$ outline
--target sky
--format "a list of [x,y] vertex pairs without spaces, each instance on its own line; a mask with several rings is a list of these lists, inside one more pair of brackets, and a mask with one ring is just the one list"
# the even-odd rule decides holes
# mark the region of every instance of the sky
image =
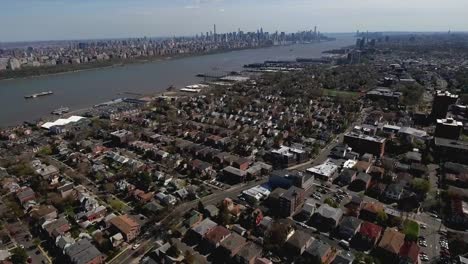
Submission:
[[0,0],[0,16],[2,20],[0,28],[0,42],[44,40],[91,39],[100,38],[153,37],[182,36],[193,35],[212,30],[213,24],[217,24],[217,33],[240,30],[253,31],[261,27],[266,31],[280,31],[293,32],[312,29],[316,24],[321,32],[385,31],[468,31],[468,5],[465,0],[252,0]]

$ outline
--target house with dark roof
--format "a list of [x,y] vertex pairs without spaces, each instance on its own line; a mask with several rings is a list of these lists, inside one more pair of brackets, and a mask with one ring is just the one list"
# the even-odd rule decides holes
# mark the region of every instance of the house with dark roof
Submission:
[[359,172],[349,187],[351,190],[359,192],[360,191],[364,191],[368,189],[370,185],[371,181],[371,176],[368,174],[364,172]]
[[351,252],[347,251],[342,251],[338,253],[335,258],[331,264],[351,264],[354,262],[355,258],[353,254]]
[[332,207],[327,204],[322,204],[316,211],[311,220],[314,226],[321,230],[327,231],[332,229],[336,227],[340,221],[343,215],[343,211],[339,208],[334,208]]
[[345,216],[338,226],[338,234],[342,239],[349,240],[360,230],[361,225],[363,221],[355,217],[351,216]]
[[56,237],[66,234],[67,232],[71,230],[71,226],[67,219],[63,217],[49,221],[44,222],[42,226],[43,230],[52,238],[55,240]]
[[341,186],[345,186],[350,184],[355,180],[357,173],[357,171],[352,169],[346,168],[339,174],[339,175],[337,179],[337,184]]
[[200,222],[192,227],[186,235],[186,241],[190,244],[196,244],[200,242],[205,236],[205,235],[217,226],[217,223],[213,222],[210,218],[206,218]]
[[398,183],[394,183],[388,185],[384,193],[385,198],[391,201],[399,201],[403,193],[404,187],[402,184]]
[[226,238],[222,241],[221,242],[218,248],[219,254],[227,258],[231,258],[235,256],[247,243],[247,240],[243,237],[236,233],[231,233],[231,235]]
[[286,251],[289,254],[296,256],[301,255],[304,253],[305,249],[309,247],[313,241],[314,239],[310,234],[300,230],[296,230],[292,236],[286,241],[285,245]]
[[261,255],[263,251],[262,247],[261,247],[256,244],[252,242],[248,242],[234,257],[234,261],[239,264],[254,264],[256,259],[261,256]]
[[87,238],[83,238],[65,249],[65,253],[71,261],[72,263],[77,264],[99,264],[104,263],[105,257]]
[[315,258],[321,261],[321,263],[330,263],[334,260],[335,256],[335,253],[330,245],[318,239],[315,239],[309,247],[305,250],[304,255],[308,256],[309,257]]

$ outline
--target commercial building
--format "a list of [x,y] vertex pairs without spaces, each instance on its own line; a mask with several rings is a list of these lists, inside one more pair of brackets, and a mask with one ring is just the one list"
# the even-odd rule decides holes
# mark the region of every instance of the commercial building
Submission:
[[302,189],[294,186],[290,188],[279,198],[279,213],[283,216],[288,217],[294,214],[302,205],[304,201],[305,197],[305,191]]
[[274,188],[279,187],[287,189],[293,186],[307,190],[313,185],[314,178],[312,174],[293,171],[281,170],[273,171],[269,179],[269,185]]
[[339,168],[337,165],[332,162],[328,160],[321,164],[307,169],[307,172],[311,173],[315,178],[325,181],[330,181],[334,179],[332,178],[336,175]]
[[369,153],[374,155],[380,157],[384,155],[386,139],[376,136],[369,136],[361,133],[355,132],[349,132],[344,135],[344,143],[348,145],[355,151],[362,154]]
[[435,133],[435,137],[445,138],[449,139],[458,140],[461,134],[463,129],[463,125],[462,122],[457,121],[452,118],[448,118],[444,119],[437,119],[437,121]]
[[445,118],[449,109],[450,105],[452,105],[456,103],[458,99],[458,95],[454,94],[449,93],[451,92],[446,91],[442,91],[438,90],[434,96],[434,100],[433,102],[431,115],[433,119],[436,119]]

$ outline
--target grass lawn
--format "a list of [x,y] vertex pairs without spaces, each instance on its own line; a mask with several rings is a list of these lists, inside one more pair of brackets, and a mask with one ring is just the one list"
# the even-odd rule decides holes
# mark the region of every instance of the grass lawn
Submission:
[[323,89],[323,94],[326,96],[335,97],[341,95],[346,97],[355,98],[359,97],[360,95],[360,93],[359,92],[343,91],[332,89]]
[[408,238],[412,239],[416,239],[418,238],[420,229],[419,224],[414,221],[410,220],[405,220],[403,224],[403,232],[406,236]]

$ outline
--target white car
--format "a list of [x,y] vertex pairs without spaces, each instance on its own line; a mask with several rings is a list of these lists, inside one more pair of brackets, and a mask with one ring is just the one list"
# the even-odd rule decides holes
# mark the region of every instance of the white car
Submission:
[[137,243],[133,245],[132,250],[136,250],[141,244]]
[[427,243],[424,241],[420,241],[419,244],[421,247],[427,247]]
[[421,225],[420,223],[420,227],[423,229],[427,229],[427,225],[422,223]]

